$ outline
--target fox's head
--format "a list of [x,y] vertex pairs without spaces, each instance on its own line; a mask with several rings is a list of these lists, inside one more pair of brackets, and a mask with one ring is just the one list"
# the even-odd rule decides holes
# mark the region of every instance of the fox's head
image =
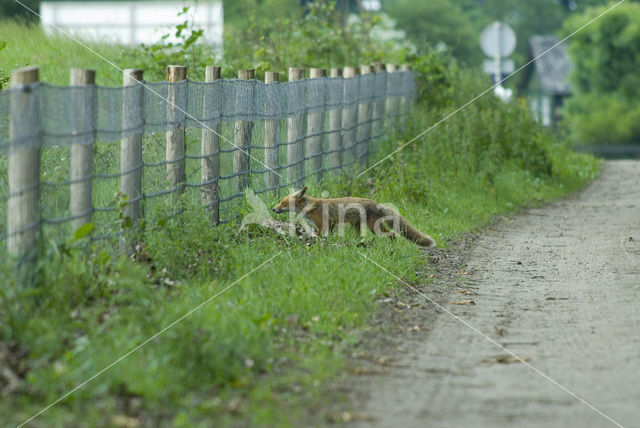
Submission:
[[307,189],[306,185],[300,190],[289,195],[282,199],[278,205],[273,208],[273,212],[278,213],[289,212],[294,211],[297,213],[301,212],[305,207],[307,205],[307,201],[304,195]]

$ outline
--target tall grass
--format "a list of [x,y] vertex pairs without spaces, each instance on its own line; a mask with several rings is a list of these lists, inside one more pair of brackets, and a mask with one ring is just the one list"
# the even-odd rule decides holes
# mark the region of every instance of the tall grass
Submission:
[[[58,85],[69,85],[70,68],[87,68],[96,70],[96,83],[100,85],[115,86],[122,84],[122,73],[116,69],[105,60],[117,62],[121,54],[121,48],[108,44],[83,41],[83,45],[69,38],[62,34],[50,37],[45,34],[39,25],[32,23],[27,24],[11,20],[0,20],[0,41],[6,42],[6,48],[0,52],[0,68],[5,74],[9,74],[11,70],[29,66],[39,66],[40,81]],[[87,48],[92,49],[95,53],[90,52]]]

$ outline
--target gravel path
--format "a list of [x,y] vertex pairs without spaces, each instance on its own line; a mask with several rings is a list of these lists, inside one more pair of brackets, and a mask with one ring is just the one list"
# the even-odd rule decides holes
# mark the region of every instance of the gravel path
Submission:
[[[450,285],[446,296],[433,297],[445,307],[567,389],[569,393],[453,317],[441,311],[429,321],[429,330],[419,342],[411,341],[411,349],[398,358],[386,376],[373,376],[366,382],[368,399],[360,410],[360,426],[415,427],[563,427],[640,426],[640,161],[611,161],[604,164],[601,175],[590,187],[577,195],[538,209],[532,209],[484,233],[472,249],[455,285]],[[422,289],[428,296],[431,289],[427,286]]]

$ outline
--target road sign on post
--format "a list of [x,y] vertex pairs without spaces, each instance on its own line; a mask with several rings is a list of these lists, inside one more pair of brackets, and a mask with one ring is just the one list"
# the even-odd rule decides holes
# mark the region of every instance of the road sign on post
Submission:
[[516,45],[516,37],[512,28],[506,24],[499,22],[494,22],[486,26],[482,31],[480,40],[481,46],[485,54],[490,57],[507,57],[513,53]]
[[511,74],[515,69],[515,62],[511,59],[501,59],[499,64],[496,63],[496,60],[490,59],[485,59],[483,62],[483,70],[484,72],[493,76],[500,69],[500,76]]
[[512,28],[505,23],[497,22],[493,22],[484,28],[480,37],[480,44],[483,51],[492,60],[485,60],[483,65],[486,72],[492,75],[495,84],[502,79],[502,75],[513,72],[513,60],[504,61],[504,59],[513,53],[516,45],[516,37]]
[[484,28],[480,37],[480,45],[485,54],[491,58],[484,60],[483,65],[484,71],[492,76],[492,79],[496,86],[494,90],[495,95],[507,102],[511,99],[511,89],[506,89],[502,87],[500,83],[503,77],[513,72],[515,68],[513,60],[506,58],[514,52],[516,44],[516,37],[513,29],[506,24],[499,22],[494,22]]

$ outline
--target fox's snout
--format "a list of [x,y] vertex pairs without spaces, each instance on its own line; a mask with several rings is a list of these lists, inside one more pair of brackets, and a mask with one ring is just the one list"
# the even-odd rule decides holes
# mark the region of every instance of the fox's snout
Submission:
[[289,205],[290,199],[286,198],[282,200],[271,210],[275,213],[281,213],[288,212],[289,210]]
[[298,212],[299,204],[303,199],[304,194],[308,188],[305,186],[300,190],[286,197],[277,205],[271,210],[275,213]]
[[275,213],[282,213],[288,211],[285,206],[281,203],[280,203],[271,210]]

